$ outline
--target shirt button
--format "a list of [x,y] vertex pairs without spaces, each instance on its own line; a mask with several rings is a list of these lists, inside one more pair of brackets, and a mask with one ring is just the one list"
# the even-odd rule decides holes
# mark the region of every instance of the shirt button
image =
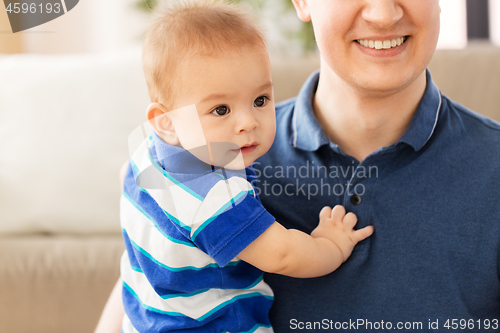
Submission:
[[361,197],[357,194],[355,194],[351,196],[350,201],[352,204],[356,206],[360,204],[361,202]]

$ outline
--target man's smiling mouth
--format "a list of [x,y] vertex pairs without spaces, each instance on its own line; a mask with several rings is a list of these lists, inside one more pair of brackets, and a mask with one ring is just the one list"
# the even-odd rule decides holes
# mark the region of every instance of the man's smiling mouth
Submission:
[[387,40],[372,40],[364,39],[356,40],[359,44],[367,48],[376,49],[380,50],[381,49],[390,49],[401,45],[407,40],[408,36],[404,36],[399,38]]

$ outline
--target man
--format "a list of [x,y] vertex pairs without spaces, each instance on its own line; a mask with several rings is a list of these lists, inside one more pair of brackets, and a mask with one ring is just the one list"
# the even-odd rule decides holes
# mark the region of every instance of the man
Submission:
[[[338,270],[327,276],[310,280],[295,279],[269,274],[264,277],[276,294],[270,317],[276,333],[302,329],[313,331],[333,330],[386,331],[477,331],[499,328],[500,306],[499,260],[500,256],[500,207],[498,201],[500,178],[500,125],[471,112],[442,96],[426,69],[436,47],[439,30],[439,0],[292,0],[302,21],[312,20],[321,58],[321,70],[308,79],[298,96],[277,106],[277,135],[273,147],[257,164],[259,194],[265,207],[286,227],[309,232],[315,227],[317,214],[323,206],[341,204],[358,216],[358,228],[373,224],[375,235],[357,245],[352,255]],[[120,308],[119,293],[114,292],[97,332],[108,324],[119,326]]]

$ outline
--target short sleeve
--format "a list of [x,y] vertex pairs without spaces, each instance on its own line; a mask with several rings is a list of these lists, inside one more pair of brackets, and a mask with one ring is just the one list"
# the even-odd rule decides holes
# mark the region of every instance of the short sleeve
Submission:
[[198,248],[212,257],[220,266],[224,266],[264,232],[269,226],[275,222],[275,218],[261,205],[250,183],[242,177],[232,177],[232,178],[218,181],[209,191],[196,212],[194,222],[191,228],[191,239]]

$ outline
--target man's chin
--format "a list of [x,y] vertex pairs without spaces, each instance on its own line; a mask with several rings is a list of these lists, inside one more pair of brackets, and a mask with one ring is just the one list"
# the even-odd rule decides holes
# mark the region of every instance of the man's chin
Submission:
[[361,77],[353,78],[353,84],[357,91],[368,97],[377,98],[382,98],[391,96],[401,92],[410,86],[411,86],[420,75],[425,74],[425,69],[418,75],[412,73],[406,74],[400,73],[395,75],[379,73],[369,76],[364,79]]

